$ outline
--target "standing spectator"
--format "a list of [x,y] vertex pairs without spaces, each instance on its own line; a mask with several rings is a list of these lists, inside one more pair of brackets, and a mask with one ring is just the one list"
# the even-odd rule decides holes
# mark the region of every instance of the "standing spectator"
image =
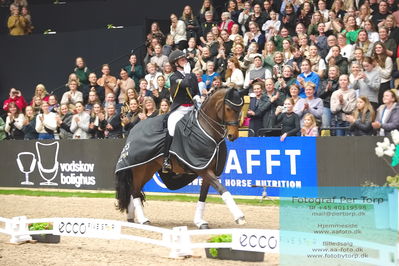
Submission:
[[191,39],[189,38],[193,38],[196,40],[200,39],[199,38],[199,34],[198,34],[200,27],[199,23],[196,17],[194,15],[191,6],[188,5],[184,7],[182,15],[180,19],[185,22],[187,35],[187,40]]
[[21,93],[21,91],[14,88],[11,88],[9,94],[9,98],[3,102],[3,110],[7,112],[9,109],[8,107],[11,102],[14,102],[20,111],[23,111],[26,106],[28,105]]
[[300,117],[301,127],[303,124],[304,115],[308,113],[310,113],[314,115],[316,119],[320,121],[322,119],[323,111],[323,103],[322,99],[315,97],[315,86],[316,85],[311,82],[306,82],[304,86],[306,98],[302,98],[298,100],[294,107],[294,112]]
[[129,102],[129,111],[123,116],[122,117],[122,122],[124,130],[124,131],[128,133],[125,135],[128,135],[130,130],[139,122],[142,120],[139,118],[139,114],[143,112],[142,111],[138,102],[137,99],[131,99]]
[[374,12],[373,11],[372,21],[374,25],[376,28],[379,27],[383,26],[384,23],[387,16],[389,15],[388,4],[386,1],[381,1],[378,5],[378,11]]
[[[356,94],[354,90],[349,88],[349,79],[348,75],[341,75],[339,79],[339,89],[332,93],[331,100],[331,111],[333,115],[333,121],[332,125],[335,127],[348,127],[349,125],[346,119],[346,114],[351,114],[355,108],[356,104]],[[334,131],[336,136],[344,136],[347,134],[345,129],[338,129]]]
[[[192,69],[194,68],[197,61],[198,61],[199,49],[197,49],[196,39],[193,37],[189,39],[188,44],[188,48],[184,49],[183,51],[186,55],[187,59],[189,62]],[[166,63],[170,65],[170,63],[168,62]],[[171,67],[170,70],[171,71]],[[171,73],[173,72],[169,72]]]
[[147,90],[149,90],[151,91],[158,88],[157,78],[162,75],[162,73],[157,71],[156,65],[151,63],[148,63],[147,66],[147,70],[148,74],[145,77],[146,82],[147,80]]
[[200,39],[202,43],[206,43],[205,36],[207,36],[208,33],[211,32],[211,29],[216,26],[217,28],[217,24],[214,20],[214,17],[211,11],[206,11],[205,14],[205,21],[202,22],[201,25]]
[[90,120],[89,127],[88,131],[91,136],[92,139],[102,139],[105,137],[104,132],[106,128],[107,122],[105,119],[105,115],[101,106],[99,103],[95,103],[90,113]]
[[81,57],[77,57],[75,61],[75,65],[74,72],[77,76],[79,79],[79,80],[82,85],[89,85],[89,80],[88,80],[90,72],[90,70],[86,65],[84,59]]
[[131,89],[135,89],[135,84],[133,80],[129,77],[127,72],[125,69],[121,69],[120,72],[120,79],[117,80],[117,91],[119,91],[119,95],[117,97],[119,105],[120,104],[124,104],[126,99],[125,100],[125,96],[127,92],[127,90]]
[[383,27],[380,27],[378,31],[380,42],[384,44],[386,50],[386,54],[390,57],[394,59],[396,56],[397,44],[395,40],[390,38],[388,30],[386,27],[382,26]]
[[285,7],[285,11],[282,14],[282,18],[281,16],[282,25],[281,23],[282,28],[286,28],[291,36],[293,36],[295,33],[295,27],[297,19],[297,17],[294,10],[294,5],[293,7],[292,3],[288,3]]
[[164,66],[167,62],[168,64],[168,58],[167,56],[162,54],[162,46],[159,44],[154,47],[154,55],[151,57],[150,62],[151,63],[156,65],[158,71],[163,71]]
[[202,76],[202,81],[205,83],[208,90],[208,92],[211,87],[212,82],[214,78],[214,77],[219,76],[221,75],[213,70],[215,70],[215,65],[212,61],[208,61],[206,64],[206,71]]
[[9,34],[13,36],[25,35],[26,24],[26,20],[19,12],[19,8],[13,4],[10,6],[10,10],[11,14],[8,19],[7,24],[9,30]]
[[258,54],[259,55],[255,56],[253,60],[254,64],[254,68],[247,73],[245,77],[244,86],[245,89],[250,89],[249,87],[256,81],[260,82],[264,82],[264,81],[272,76],[270,71],[266,68],[262,66],[263,62],[263,60],[262,56]]
[[139,116],[141,120],[154,117],[158,115],[158,111],[157,110],[156,105],[152,97],[145,97],[143,103],[143,111]]
[[392,79],[393,63],[392,58],[388,56],[386,48],[384,44],[380,42],[376,42],[374,46],[373,53],[373,57],[375,60],[380,71],[381,82],[379,91],[378,96],[378,102],[381,106],[382,102],[383,104],[382,99],[383,95],[385,91],[391,89],[391,85],[390,84]]
[[134,54],[132,54],[129,59],[129,61],[130,65],[124,67],[124,68],[128,73],[129,77],[130,77],[134,80],[136,87],[137,92],[138,92],[138,88],[139,80],[144,77],[144,70],[142,66],[138,64],[137,63],[137,56]]
[[339,86],[339,78],[340,74],[338,66],[333,66],[329,67],[328,71],[328,75],[327,79],[323,80],[321,83],[319,88],[317,92],[317,96],[321,98],[323,100],[323,104],[324,108],[323,107],[322,124],[322,128],[327,128],[331,127],[331,108],[330,106],[331,96],[334,91],[338,90]]
[[40,114],[36,116],[36,125],[35,129],[38,134],[38,139],[40,140],[51,139],[55,139],[54,135],[57,129],[57,114],[49,111],[49,106],[47,102],[43,102],[41,106],[41,112]]
[[74,110],[75,108],[75,104],[78,102],[82,102],[83,100],[83,96],[82,92],[78,91],[78,82],[75,80],[71,80],[68,85],[68,86],[70,90],[64,93],[61,100],[61,104],[68,104],[70,110]]
[[173,72],[173,70],[171,64],[169,62],[164,65],[163,75],[165,78],[165,87],[169,89],[170,87],[170,77],[172,76]]
[[108,64],[103,64],[102,67],[101,72],[102,70],[102,77],[97,80],[98,85],[104,87],[105,91],[105,95],[106,95],[111,92],[114,92],[116,85],[117,80],[115,76],[110,75],[110,68]]
[[346,27],[344,31],[341,33],[344,33],[346,36],[348,45],[349,44],[354,44],[356,41],[358,37],[358,34],[360,30],[358,27],[357,23],[356,25],[356,20],[355,16],[350,15],[346,17],[346,21],[345,25]]
[[148,89],[148,83],[146,79],[141,79],[139,82],[139,91],[138,96],[137,98],[140,104],[142,104],[144,99],[144,97],[148,96],[152,96],[152,92],[149,90]]
[[316,46],[319,52],[320,56],[324,59],[328,53],[328,49],[327,38],[325,31],[325,23],[319,23],[317,28],[317,32],[318,32],[317,36],[313,35],[310,36],[310,38],[315,46]]
[[22,130],[23,124],[25,119],[23,114],[22,112],[17,106],[14,102],[13,102],[9,104],[9,108],[5,124],[5,131],[8,135],[10,140],[11,139],[16,140],[20,140],[24,139],[24,134]]
[[375,43],[375,42],[379,41],[379,35],[376,31],[374,26],[370,20],[366,20],[364,23],[364,28],[367,32],[368,34],[368,38],[371,43]]
[[262,124],[263,128],[274,128],[275,124],[275,113],[277,106],[283,105],[284,100],[284,96],[274,89],[274,84],[273,79],[269,78],[265,80],[265,91],[266,91],[262,98],[264,100],[260,103],[261,105],[259,108],[261,113],[263,113],[263,122]]
[[156,104],[157,108],[159,107],[162,99],[166,99],[170,100],[170,95],[169,88],[168,90],[165,86],[165,80],[164,76],[161,75],[157,77],[158,88],[153,90],[152,93],[152,97],[154,100]]
[[300,119],[298,115],[293,111],[294,106],[294,102],[292,98],[287,98],[284,102],[284,106],[279,106],[277,107],[275,112],[276,118],[276,126],[281,126],[281,132],[280,141],[284,141],[287,136],[297,136],[300,130]]
[[73,114],[69,109],[67,104],[61,104],[59,112],[59,114],[56,119],[57,119],[57,125],[59,128],[59,135],[61,139],[72,139],[73,135],[73,134],[70,129],[72,121]]
[[21,15],[25,20],[25,35],[32,34],[32,32],[34,28],[32,24],[31,16],[29,11],[27,7],[25,6],[26,7],[22,7],[21,11]]
[[112,93],[107,94],[103,106],[106,111],[109,105],[113,105],[116,110],[114,111],[119,112],[120,112],[123,105],[121,104],[117,104],[115,96],[115,94],[111,92]]
[[312,66],[311,70],[316,73],[319,77],[321,79],[323,79],[325,75],[326,69],[326,65],[324,59],[318,54],[318,50],[316,46],[315,45],[311,45],[309,48],[309,54],[308,58],[310,61]]
[[269,14],[270,16],[270,20],[267,20],[262,26],[262,31],[264,31],[266,40],[269,40],[280,31],[281,22],[282,21],[278,20],[277,14],[276,12],[272,10]]
[[253,8],[253,12],[250,16],[245,25],[246,31],[250,30],[250,22],[255,22],[258,26],[258,28],[264,24],[267,20],[268,18],[265,12],[263,12],[260,4],[254,4]]
[[120,114],[116,111],[116,108],[114,104],[109,104],[106,108],[106,119],[107,123],[105,133],[105,137],[111,139],[121,138],[122,136],[122,127],[120,118]]
[[378,108],[377,112],[376,121],[372,123],[372,127],[378,131],[377,136],[389,136],[391,131],[399,128],[399,107],[397,103],[397,97],[394,91],[390,90],[386,90],[383,95],[383,104]]
[[294,102],[295,105],[299,100],[300,99],[302,99],[299,96],[299,92],[300,90],[298,85],[296,84],[292,84],[290,87],[289,91],[290,95]]
[[299,96],[303,98],[307,97],[306,96],[305,93],[305,89],[304,87],[306,82],[312,82],[315,86],[315,91],[317,91],[320,82],[320,78],[316,73],[311,71],[311,64],[309,59],[304,59],[301,64],[301,68],[302,74],[298,75],[296,83],[300,86],[300,92]]
[[259,82],[255,82],[253,85],[253,89],[254,95],[250,99],[249,108],[247,114],[247,119],[249,119],[249,127],[252,131],[249,132],[249,136],[258,136],[258,130],[262,128],[263,120],[263,114],[264,114],[262,109],[260,109],[263,93],[263,84],[265,83]]
[[221,22],[220,22],[218,27],[219,31],[226,30],[229,34],[231,33],[231,29],[234,23],[234,22],[231,18],[231,14],[228,12],[223,12],[221,16]]
[[73,131],[73,139],[89,139],[90,137],[88,130],[89,132],[90,115],[86,112],[84,111],[84,107],[83,102],[77,102],[76,105],[76,113],[72,118],[71,126],[70,129],[72,133]]
[[352,135],[355,136],[372,135],[373,131],[372,124],[375,118],[375,114],[374,110],[367,97],[363,96],[357,98],[356,107],[352,115],[346,115],[346,119],[350,124],[350,130]]
[[100,101],[96,92],[94,91],[90,91],[89,94],[88,100],[86,105],[85,106],[85,111],[91,111],[95,103],[100,103]]
[[374,60],[369,57],[366,57],[363,62],[364,71],[361,71],[355,78],[353,85],[353,89],[358,90],[358,96],[363,96],[367,97],[375,111],[378,106],[378,92],[380,87],[381,81],[381,76],[379,68],[375,66]]
[[[226,11],[229,12],[230,16],[234,23],[236,23],[238,22],[238,18],[241,11],[239,10],[238,9],[238,5],[236,0],[229,0],[227,4],[227,6]],[[242,5],[244,4],[242,3],[241,3]]]
[[183,50],[188,47],[187,46],[187,40],[186,25],[183,21],[178,19],[178,18],[175,14],[171,14],[170,19],[171,19],[170,34],[173,36],[174,40],[175,47],[182,51]]
[[246,28],[245,26],[250,17],[252,13],[251,12],[251,3],[248,1],[247,0],[244,4],[244,8],[240,14],[239,13],[238,22],[239,23],[241,32],[246,32]]
[[244,84],[244,76],[240,68],[240,65],[236,57],[232,57],[228,59],[227,68],[225,78],[226,82],[223,84],[226,86],[238,89],[242,89]]

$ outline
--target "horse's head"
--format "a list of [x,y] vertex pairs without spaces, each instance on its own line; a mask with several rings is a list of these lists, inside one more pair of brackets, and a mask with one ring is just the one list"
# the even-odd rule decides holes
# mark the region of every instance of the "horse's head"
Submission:
[[229,141],[233,141],[238,138],[239,125],[241,109],[244,103],[243,99],[238,90],[231,88],[226,91],[223,101],[222,122],[226,127],[227,131],[226,135]]

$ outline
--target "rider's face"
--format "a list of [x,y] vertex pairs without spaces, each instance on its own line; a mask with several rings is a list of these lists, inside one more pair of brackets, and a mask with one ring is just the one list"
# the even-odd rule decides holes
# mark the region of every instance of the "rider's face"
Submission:
[[182,58],[181,58],[177,60],[177,64],[179,67],[183,68],[186,63],[187,63],[187,59],[184,57]]

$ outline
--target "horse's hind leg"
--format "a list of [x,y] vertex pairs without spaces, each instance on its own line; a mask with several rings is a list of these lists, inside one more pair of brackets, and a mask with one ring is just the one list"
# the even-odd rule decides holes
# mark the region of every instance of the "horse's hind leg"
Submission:
[[209,228],[208,223],[207,221],[203,220],[203,215],[205,207],[205,203],[209,189],[210,183],[209,185],[208,179],[203,179],[203,181],[201,187],[199,200],[196,207],[194,219],[194,224],[200,229],[207,229]]
[[[143,204],[142,206],[143,198],[144,196],[142,192],[142,188],[149,179],[152,178],[152,172],[148,171],[149,174],[146,175],[147,170],[150,170],[144,165],[142,166],[137,167],[132,171],[134,171],[133,180],[133,190],[132,195],[133,199],[131,203],[133,204],[134,214],[135,218],[136,216],[137,223],[143,224],[147,224],[149,223],[149,219],[144,215]],[[148,175],[151,174],[150,178]],[[129,215],[128,218],[129,220]]]
[[208,178],[209,180],[209,184],[217,190],[222,197],[223,200],[228,207],[233,216],[236,223],[242,225],[246,223],[245,218],[243,213],[236,204],[231,194],[227,190],[218,180],[214,172],[209,170],[210,171],[206,171],[205,175],[202,175],[203,178]]

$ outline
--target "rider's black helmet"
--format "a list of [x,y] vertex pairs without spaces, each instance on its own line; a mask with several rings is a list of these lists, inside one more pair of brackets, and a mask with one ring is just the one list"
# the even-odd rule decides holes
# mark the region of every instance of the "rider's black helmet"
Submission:
[[181,58],[185,57],[186,56],[185,53],[184,53],[180,50],[176,50],[172,52],[171,53],[169,56],[169,62],[173,67],[175,64],[175,62]]

